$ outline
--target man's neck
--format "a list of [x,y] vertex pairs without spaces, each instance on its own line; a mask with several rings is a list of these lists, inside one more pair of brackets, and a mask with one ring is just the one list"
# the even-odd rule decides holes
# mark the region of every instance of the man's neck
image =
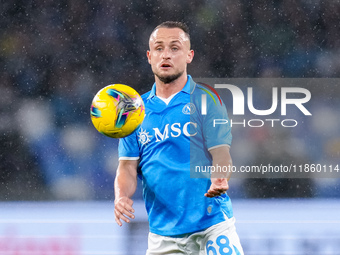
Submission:
[[159,77],[155,77],[156,85],[156,95],[163,98],[167,98],[183,89],[188,79],[186,73],[185,75],[183,74],[177,79],[170,83],[164,83],[157,78]]

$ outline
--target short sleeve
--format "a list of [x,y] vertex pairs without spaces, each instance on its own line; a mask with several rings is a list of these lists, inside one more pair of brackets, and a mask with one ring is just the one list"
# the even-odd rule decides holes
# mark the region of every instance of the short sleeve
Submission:
[[221,103],[218,99],[214,100],[209,96],[207,98],[207,114],[203,116],[203,132],[204,140],[208,149],[209,150],[221,146],[230,146],[232,142],[232,138],[230,122],[225,104],[221,100]]
[[130,135],[124,138],[122,138],[119,140],[118,151],[119,156],[119,160],[135,160],[139,159],[140,155],[139,150],[138,138],[137,137],[136,132],[135,132]]

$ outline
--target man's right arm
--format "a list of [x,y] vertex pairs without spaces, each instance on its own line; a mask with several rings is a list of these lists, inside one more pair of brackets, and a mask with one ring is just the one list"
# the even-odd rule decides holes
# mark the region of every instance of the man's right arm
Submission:
[[123,226],[121,220],[122,220],[128,223],[131,222],[129,218],[134,219],[134,210],[132,206],[134,201],[131,198],[136,191],[137,183],[137,172],[138,160],[120,160],[117,171],[115,181],[115,202],[114,200],[115,208],[114,210],[115,214],[115,220],[119,226]]

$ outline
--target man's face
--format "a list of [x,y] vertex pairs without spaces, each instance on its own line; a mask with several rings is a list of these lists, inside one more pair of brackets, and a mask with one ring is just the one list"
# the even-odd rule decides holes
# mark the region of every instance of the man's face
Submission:
[[194,52],[190,48],[190,41],[185,32],[178,28],[160,28],[155,30],[150,37],[149,44],[150,49],[147,53],[148,61],[152,68],[153,73],[164,83],[169,83],[175,80],[182,75],[186,73],[187,64],[191,62],[193,58]]

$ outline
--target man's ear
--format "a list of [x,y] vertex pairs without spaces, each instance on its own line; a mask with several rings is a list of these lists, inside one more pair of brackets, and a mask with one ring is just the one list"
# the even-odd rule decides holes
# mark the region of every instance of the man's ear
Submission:
[[194,51],[193,50],[189,50],[189,52],[187,56],[187,62],[186,60],[187,64],[188,64],[192,62],[194,55]]
[[151,54],[149,50],[147,52],[148,63],[151,64]]

